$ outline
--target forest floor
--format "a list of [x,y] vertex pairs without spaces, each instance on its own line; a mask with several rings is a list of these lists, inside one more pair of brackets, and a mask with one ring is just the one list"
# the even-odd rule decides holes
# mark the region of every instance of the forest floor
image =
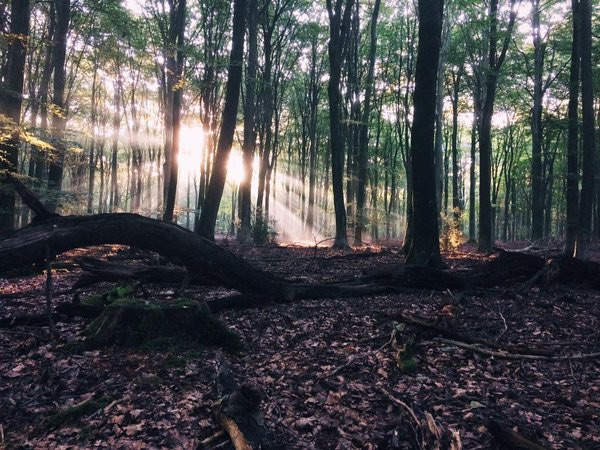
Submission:
[[[462,334],[495,342],[500,346],[516,345],[557,355],[600,352],[600,293],[583,287],[562,286],[535,287],[524,292],[510,286],[458,296],[449,291],[407,290],[399,294],[335,300],[308,300],[253,309],[223,311],[218,317],[243,337],[246,351],[236,355],[226,354],[237,378],[258,384],[264,391],[265,424],[284,448],[434,448],[424,441],[427,429],[459,432],[464,449],[493,448],[498,445],[487,428],[491,419],[550,448],[600,448],[600,359],[549,361],[510,360],[491,357],[436,340],[433,334],[414,329],[417,346],[413,367],[399,368],[396,351],[389,342],[398,312],[430,318],[441,317]],[[74,352],[64,343],[81,340],[88,319],[72,319],[56,324],[61,337],[58,345],[49,339],[47,326],[0,328],[0,448],[70,448],[74,447],[143,448],[169,447],[194,448],[221,429],[212,416],[212,402],[218,399],[213,385],[219,349],[151,352],[118,348]],[[297,281],[328,281],[352,278],[365,269],[402,260],[400,248],[392,246],[343,252],[322,248],[276,247],[254,248],[223,244],[266,270]],[[44,275],[33,275],[0,280],[0,318],[44,310]],[[176,293],[177,286],[145,285],[152,298],[168,299],[178,296],[209,299],[225,290],[193,286]],[[107,246],[72,252],[59,258],[63,263],[82,253],[117,261],[144,258],[143,254],[116,247]],[[73,300],[69,289],[81,274],[80,269],[66,265],[55,276],[55,304]],[[486,259],[466,246],[444,256],[450,267],[470,267]],[[103,403],[59,423],[52,420],[58,410],[81,404],[91,398],[103,398]],[[107,291],[115,284],[104,283],[82,291],[81,297]],[[426,426],[428,417],[436,422]]]

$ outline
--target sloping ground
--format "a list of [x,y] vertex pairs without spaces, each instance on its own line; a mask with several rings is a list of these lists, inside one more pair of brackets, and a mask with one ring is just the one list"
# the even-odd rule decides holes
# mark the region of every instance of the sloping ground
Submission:
[[[517,292],[500,288],[456,298],[451,292],[407,291],[400,294],[355,299],[304,301],[289,305],[273,305],[266,308],[222,312],[219,318],[242,335],[248,349],[241,355],[227,355],[238,377],[263,387],[265,422],[284,448],[418,448],[417,442],[428,449],[426,418],[429,413],[440,431],[458,430],[464,448],[493,448],[496,444],[487,427],[491,419],[550,448],[600,448],[600,359],[549,362],[492,358],[436,340],[434,334],[408,326],[407,331],[417,342],[414,371],[399,369],[394,346],[388,343],[398,312],[436,319],[462,334],[495,342],[500,346],[520,345],[527,350],[557,355],[600,352],[600,297],[596,291],[561,286]],[[48,342],[47,330],[39,327],[15,327],[0,330],[0,421],[8,448],[53,448],[68,445],[118,448],[175,447],[193,448],[220,429],[211,416],[217,349],[162,353],[113,349],[74,353]],[[285,248],[232,248],[264,268],[293,279],[316,280],[344,280],[379,264],[399,262],[399,249],[373,249],[346,255],[323,249]],[[38,275],[0,281],[1,317],[43,309],[43,277]],[[176,293],[177,287],[145,286],[154,298],[167,299],[179,295],[212,299],[215,290],[196,288]],[[72,299],[64,293],[78,278],[77,269],[69,268],[56,275],[57,302]],[[84,321],[57,324],[62,338],[71,342],[82,339]],[[481,257],[459,252],[450,256],[449,265],[461,267],[481,263]],[[125,252],[107,247],[86,252],[120,258]],[[109,285],[99,285],[81,295],[105,291]],[[64,414],[81,409],[81,414]]]

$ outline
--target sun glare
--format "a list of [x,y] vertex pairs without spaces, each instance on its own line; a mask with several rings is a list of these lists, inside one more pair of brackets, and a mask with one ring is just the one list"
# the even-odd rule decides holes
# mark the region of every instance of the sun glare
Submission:
[[234,185],[238,185],[245,179],[243,164],[243,159],[242,154],[240,150],[234,147],[231,152],[228,160],[227,173],[227,177],[230,182],[236,184]]
[[200,170],[203,155],[205,134],[203,128],[200,126],[185,126],[181,128],[180,135],[180,150],[178,158],[179,166],[181,171],[192,174]]

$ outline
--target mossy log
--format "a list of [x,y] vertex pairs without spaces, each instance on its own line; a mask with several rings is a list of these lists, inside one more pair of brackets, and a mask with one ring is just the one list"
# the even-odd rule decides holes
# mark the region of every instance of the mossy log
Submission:
[[184,299],[168,302],[151,302],[143,300],[126,298],[117,300],[106,306],[102,312],[87,328],[87,335],[86,346],[92,348],[111,346],[133,347],[146,346],[159,346],[166,343],[181,343],[195,345],[219,346],[231,351],[241,350],[242,342],[238,335],[226,327],[207,310],[206,306],[196,301]]

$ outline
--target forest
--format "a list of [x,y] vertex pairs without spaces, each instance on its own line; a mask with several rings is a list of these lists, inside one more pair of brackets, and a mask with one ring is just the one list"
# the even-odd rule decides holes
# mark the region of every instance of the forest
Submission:
[[490,449],[600,448],[600,90],[600,2],[585,0],[0,0],[0,448],[137,448]]

